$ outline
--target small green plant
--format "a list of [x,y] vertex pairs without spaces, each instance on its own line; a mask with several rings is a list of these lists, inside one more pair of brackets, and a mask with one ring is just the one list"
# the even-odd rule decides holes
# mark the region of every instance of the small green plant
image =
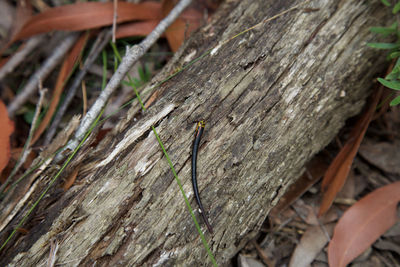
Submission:
[[[396,42],[392,43],[387,43],[383,42],[379,43],[368,43],[367,45],[373,48],[389,50],[388,59],[397,59],[395,65],[390,73],[384,78],[378,78],[378,81],[383,85],[391,89],[400,91],[400,30],[397,21],[388,27],[374,27],[370,28],[370,31],[381,35],[384,37],[395,35],[397,38]],[[395,106],[400,104],[400,94],[390,102],[390,106]],[[397,14],[400,10],[400,0],[394,6],[392,10],[392,14]],[[391,3],[387,0],[380,0],[384,5],[390,7]]]

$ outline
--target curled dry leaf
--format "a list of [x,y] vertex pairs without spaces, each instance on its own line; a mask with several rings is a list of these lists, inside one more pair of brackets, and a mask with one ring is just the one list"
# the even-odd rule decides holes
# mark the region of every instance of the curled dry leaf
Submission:
[[248,267],[264,267],[264,265],[260,262],[257,260],[242,254],[239,254],[238,260],[238,264],[239,266]]
[[[36,34],[53,31],[54,30],[63,30],[76,31],[96,28],[113,24],[112,23],[114,11],[113,10],[113,2],[102,3],[98,2],[88,2],[84,3],[78,3],[71,5],[66,5],[49,9],[29,19],[19,33],[15,37],[13,41],[29,37]],[[151,2],[146,2],[138,4],[123,2],[118,3],[117,23],[119,23],[136,20],[148,20],[161,19],[162,17],[159,3]]]
[[358,151],[360,145],[374,113],[379,100],[381,97],[383,88],[381,86],[372,97],[372,100],[367,109],[359,119],[349,135],[351,136],[329,167],[324,176],[321,187],[324,193],[320,208],[318,215],[319,216],[323,215],[330,207],[337,194],[343,186],[348,176],[354,159]]
[[55,112],[62,94],[65,85],[68,78],[73,70],[74,66],[78,61],[88,40],[88,35],[83,33],[74,46],[65,58],[57,78],[57,80],[51,101],[48,109],[45,116],[38,127],[31,142],[31,145],[37,141],[48,125]]
[[380,188],[369,194],[360,200],[346,211],[335,227],[333,237],[329,245],[328,252],[329,265],[332,267],[344,267],[363,252],[393,225],[396,223],[397,217],[396,210],[400,197],[400,181]]
[[157,25],[161,21],[157,20],[147,20],[145,21],[144,21],[128,23],[118,26],[116,30],[116,37],[117,39],[122,38],[133,36],[145,36],[152,32]]
[[400,175],[400,166],[399,162],[400,156],[400,143],[396,142],[392,143],[386,142],[379,142],[377,143],[371,143],[365,144],[360,147],[360,152],[361,156],[365,159],[371,164],[382,170],[386,173],[390,173]]
[[[28,19],[21,29],[13,35],[8,45],[17,40],[23,39],[37,34],[50,32],[54,30],[77,31],[97,28],[113,24],[114,11],[113,2],[102,3],[98,2],[86,2],[52,8],[45,11]],[[146,35],[151,32],[167,12],[162,12],[160,3],[152,2],[145,2],[137,4],[125,2],[119,2],[117,10],[117,23],[136,21],[127,25],[118,25],[116,35],[117,37],[140,36]],[[186,36],[196,29],[200,24],[199,22],[202,18],[202,13],[193,9],[189,9],[183,13],[171,27],[166,31],[166,35],[172,49],[176,51]]]
[[284,195],[279,201],[277,205],[271,210],[270,215],[276,216],[287,208],[293,203],[311,187],[323,176],[326,171],[328,167],[328,163],[326,162],[325,158],[318,154],[311,159],[306,165],[306,170],[301,176],[295,183],[291,185]]
[[[180,46],[188,36],[192,32],[200,26],[199,21],[201,17],[201,13],[196,11],[192,10],[192,16],[193,20],[189,21],[185,20],[182,16],[176,19],[166,31],[165,34],[172,51],[176,52]],[[165,17],[175,5],[175,1],[169,0],[163,0],[162,3],[162,12]]]
[[0,100],[0,124],[2,128],[0,132],[0,174],[7,165],[10,157],[10,142],[9,138],[12,133],[14,129],[14,125],[12,121],[8,118],[8,115],[6,107],[4,103]]
[[289,267],[305,267],[310,266],[316,257],[329,241],[329,237],[333,230],[333,224],[329,224],[324,226],[324,230],[320,225],[314,226],[310,226],[306,231],[301,238],[300,243],[296,247],[290,261]]

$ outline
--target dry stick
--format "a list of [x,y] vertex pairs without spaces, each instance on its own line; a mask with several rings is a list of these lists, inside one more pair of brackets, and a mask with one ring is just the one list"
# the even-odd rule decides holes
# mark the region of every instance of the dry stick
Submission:
[[20,63],[24,61],[29,54],[43,41],[45,40],[46,35],[38,35],[31,38],[20,51],[16,52],[7,62],[0,70],[0,80],[1,80],[7,75],[13,71]]
[[260,257],[265,264],[269,267],[273,267],[274,266],[274,262],[269,258],[266,252],[261,247],[257,242],[257,241],[253,239],[252,242],[252,243],[256,249]]
[[72,46],[77,39],[78,35],[77,33],[70,33],[53,52],[52,54],[44,63],[31,77],[25,86],[19,94],[13,100],[8,107],[8,113],[10,117],[14,116],[16,111],[23,105],[34,92],[38,85],[40,80],[44,81],[51,71],[56,67],[63,57]]
[[87,110],[87,94],[86,85],[84,80],[82,80],[81,84],[82,90],[82,94],[83,108],[82,112],[83,116],[86,114]]
[[[179,15],[191,2],[191,0],[181,0],[171,11],[143,41],[139,44],[135,45],[128,49],[128,53],[123,58],[118,68],[108,83],[105,89],[101,93],[91,108],[85,116],[76,132],[74,137],[67,145],[64,150],[64,151],[68,149],[72,151],[76,148],[85,135],[88,130],[99,114],[112,94],[120,84],[127,73],[136,61],[146,53],[146,52]],[[56,158],[56,162],[60,162],[64,156],[61,151]]]
[[117,18],[118,10],[117,12],[118,6],[118,2],[119,1],[115,0],[113,2],[113,16],[112,33],[112,42],[115,43],[116,41],[116,26]]
[[108,43],[111,38],[111,32],[109,29],[105,29],[99,34],[90,51],[86,59],[83,67],[74,80],[68,91],[64,101],[58,110],[46,134],[44,141],[44,145],[49,145],[56,133],[56,131],[66,111],[82,81],[87,72],[90,67],[94,62],[100,53]]
[[30,153],[31,152],[30,145],[34,132],[36,128],[37,121],[39,117],[40,111],[43,103],[45,92],[46,94],[47,89],[43,89],[42,86],[41,81],[39,81],[39,95],[40,95],[38,103],[37,102],[35,113],[32,121],[31,126],[28,137],[26,141],[21,155],[18,161],[14,167],[12,171],[3,184],[0,188],[0,192],[3,193],[5,188],[7,187],[12,178],[17,172],[22,165],[23,164]]

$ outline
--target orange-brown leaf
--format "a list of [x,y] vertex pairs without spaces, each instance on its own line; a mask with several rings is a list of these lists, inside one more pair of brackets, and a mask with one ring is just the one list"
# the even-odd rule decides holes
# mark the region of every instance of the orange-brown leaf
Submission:
[[147,21],[134,22],[121,25],[117,27],[116,32],[116,38],[123,38],[133,36],[145,36],[149,34],[157,26],[160,21],[161,20],[145,20]]
[[358,151],[358,149],[364,136],[365,132],[369,124],[369,120],[371,117],[373,115],[366,111],[359,120],[355,126],[353,130],[349,140],[342,149],[329,167],[324,177],[322,184],[322,191],[326,190],[324,193],[319,212],[319,217],[323,214],[328,210],[336,196],[343,186],[346,180],[348,175],[351,168],[352,163]]
[[0,100],[0,124],[2,128],[0,132],[0,174],[7,165],[10,157],[10,142],[9,138],[12,133],[14,129],[14,125],[12,121],[9,119],[6,107],[4,103]]
[[[13,40],[23,39],[36,34],[53,31],[54,30],[63,30],[76,31],[101,27],[104,26],[111,25],[112,23],[114,11],[112,2],[103,3],[97,2],[88,2],[84,3],[79,3],[57,7],[47,10],[33,17],[27,21],[22,29]],[[136,4],[125,2],[118,2],[117,19],[117,23],[125,22],[135,20],[146,20],[161,19],[160,3],[148,2]]]
[[302,195],[322,177],[328,168],[328,164],[321,155],[316,155],[311,161],[306,164],[306,171],[302,175],[295,183],[291,185],[275,207],[270,211],[270,216],[277,216]]
[[358,151],[359,147],[375,111],[375,108],[381,96],[383,88],[381,86],[374,95],[371,102],[366,111],[358,121],[351,132],[349,139],[330,165],[325,175],[321,186],[323,191],[325,191],[323,197],[319,211],[318,216],[320,216],[326,212],[330,207],[337,194],[343,186],[348,176],[353,161]]
[[[185,39],[188,35],[199,27],[201,17],[201,13],[193,9],[191,9],[186,13],[186,17],[182,16],[176,19],[166,31],[165,34],[172,51],[176,52]],[[174,6],[176,1],[168,0],[162,1],[162,12],[165,17]],[[189,18],[189,12],[190,10],[190,14],[191,18]],[[185,19],[191,19],[189,21]]]
[[165,34],[172,51],[175,52],[177,51],[184,41],[186,39],[189,37],[189,34],[198,28],[200,24],[198,21],[186,22],[183,19],[179,18],[166,30]]
[[80,55],[86,44],[88,38],[88,34],[83,34],[78,40],[72,49],[69,53],[65,58],[58,76],[57,80],[50,105],[47,111],[45,116],[41,122],[39,126],[35,132],[34,136],[32,139],[31,144],[35,143],[44,131],[48,125],[55,111],[58,104],[67,79],[69,76],[75,64],[78,60]]
[[330,267],[340,267],[345,266],[358,256],[373,243],[378,238],[390,228],[397,220],[396,210],[398,202],[400,201],[400,182],[396,182],[378,189],[361,199],[345,212],[335,228],[333,236],[328,249],[328,258]]

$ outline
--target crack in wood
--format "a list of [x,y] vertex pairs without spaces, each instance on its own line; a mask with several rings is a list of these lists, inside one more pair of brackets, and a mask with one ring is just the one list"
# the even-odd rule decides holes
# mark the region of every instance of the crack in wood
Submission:
[[175,105],[173,104],[169,104],[162,110],[159,113],[152,117],[147,119],[142,125],[136,125],[136,127],[129,129],[122,140],[116,145],[114,150],[109,154],[109,156],[102,161],[98,165],[97,163],[96,169],[109,163],[119,154],[126,149],[129,145],[133,143],[149,129],[153,125],[163,118],[167,116],[173,109],[174,111]]

